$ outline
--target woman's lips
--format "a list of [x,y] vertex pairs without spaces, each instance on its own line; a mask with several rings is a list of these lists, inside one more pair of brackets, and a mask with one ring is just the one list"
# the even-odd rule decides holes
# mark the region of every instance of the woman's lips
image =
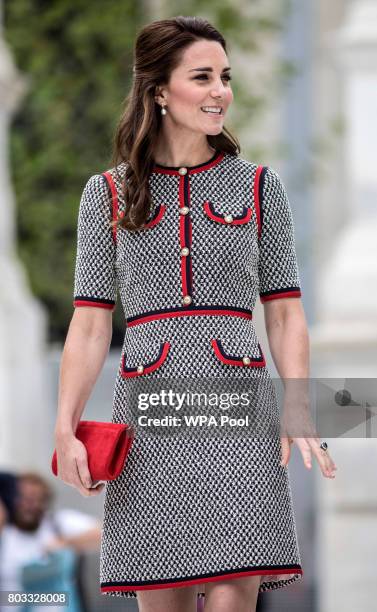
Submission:
[[204,111],[202,108],[201,111],[208,116],[215,117],[222,117],[224,116],[224,112],[223,109],[220,113],[216,112],[212,112]]

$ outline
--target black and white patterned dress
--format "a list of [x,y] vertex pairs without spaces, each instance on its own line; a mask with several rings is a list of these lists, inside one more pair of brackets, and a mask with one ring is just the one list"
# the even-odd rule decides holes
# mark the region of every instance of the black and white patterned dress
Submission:
[[[201,596],[206,582],[252,575],[261,575],[260,592],[281,587],[300,579],[302,574],[288,469],[280,465],[279,410],[274,387],[251,319],[258,294],[261,301],[301,296],[292,215],[285,188],[278,174],[270,166],[258,166],[237,156],[217,152],[206,164],[178,169],[156,165],[149,179],[153,205],[146,226],[136,232],[111,228],[109,221],[125,213],[121,185],[126,163],[89,178],[80,202],[74,294],[74,307],[90,306],[114,309],[119,294],[125,317],[125,336],[115,380],[112,421],[134,423],[136,436],[121,476],[106,484],[100,564],[100,590],[105,594],[135,598],[136,590],[163,588],[196,584]],[[187,389],[196,382],[212,391],[222,384],[230,390],[248,389],[253,400],[248,409],[251,427],[228,427],[226,435],[218,421],[227,412],[217,405],[202,407],[194,413],[215,418],[216,426],[192,427],[182,418],[183,426],[160,427],[139,425],[138,416],[179,415],[175,407],[155,405],[141,412],[138,393],[165,388]]]

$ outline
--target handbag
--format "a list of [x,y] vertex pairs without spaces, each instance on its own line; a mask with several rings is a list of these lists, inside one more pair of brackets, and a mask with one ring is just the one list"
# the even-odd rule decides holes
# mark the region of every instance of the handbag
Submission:
[[[121,423],[90,421],[80,421],[76,429],[75,436],[86,446],[88,461],[88,467],[93,481],[106,481],[116,479],[120,474],[124,466],[127,455],[130,449],[135,435],[135,431],[132,425]],[[50,465],[55,476],[58,476],[57,461],[57,453],[55,448]]]

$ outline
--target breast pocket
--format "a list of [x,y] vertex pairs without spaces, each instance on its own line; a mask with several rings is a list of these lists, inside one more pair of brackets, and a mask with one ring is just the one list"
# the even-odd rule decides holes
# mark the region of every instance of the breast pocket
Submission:
[[166,361],[168,357],[171,346],[170,342],[166,341],[160,343],[156,342],[152,343],[139,344],[125,348],[122,355],[120,373],[123,378],[129,378],[141,376],[145,376],[161,368]]
[[221,362],[225,367],[257,368],[266,367],[266,361],[262,349],[258,341],[252,337],[242,336],[229,337],[219,335],[219,336],[211,339],[211,344],[215,359]]
[[194,284],[202,288],[206,295],[210,290],[214,300],[219,300],[225,291],[234,290],[232,299],[241,304],[249,303],[252,290],[252,277],[256,268],[258,248],[255,215],[251,206],[234,201],[229,198],[215,203],[209,199],[201,203],[199,211],[195,213],[193,229],[193,247],[192,251]]
[[229,210],[229,212],[221,212],[212,202],[206,201],[203,205],[204,212],[208,219],[218,224],[222,224],[228,226],[237,226],[244,225],[250,222],[252,215],[252,208],[250,207],[244,206],[241,212],[236,212]]
[[142,229],[142,231],[145,229],[151,229],[159,225],[164,217],[166,210],[166,205],[162,204],[157,204],[159,205],[156,205],[153,211],[149,216],[147,220]]

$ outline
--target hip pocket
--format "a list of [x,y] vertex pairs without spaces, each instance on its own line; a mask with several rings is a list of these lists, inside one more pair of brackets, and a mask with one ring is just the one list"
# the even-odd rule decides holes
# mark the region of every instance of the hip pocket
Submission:
[[259,342],[247,337],[238,338],[236,337],[231,338],[226,337],[211,338],[211,344],[215,357],[225,365],[229,367],[262,367],[266,366],[265,358]]
[[168,356],[171,345],[168,341],[159,343],[149,344],[144,348],[143,346],[137,346],[132,348],[126,349],[123,353],[121,361],[120,373],[123,378],[128,378],[146,375],[162,367]]

